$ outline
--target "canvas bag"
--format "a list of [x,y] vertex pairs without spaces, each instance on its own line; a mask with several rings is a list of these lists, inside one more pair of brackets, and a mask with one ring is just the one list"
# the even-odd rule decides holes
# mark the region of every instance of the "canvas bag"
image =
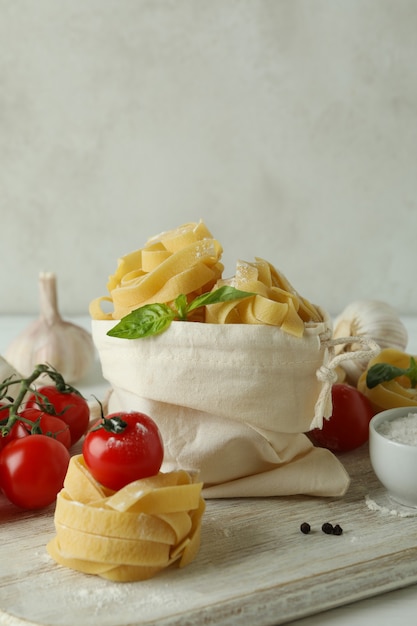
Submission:
[[276,496],[302,494],[316,496],[342,496],[349,486],[349,476],[340,461],[328,450],[314,447],[304,432],[322,424],[322,419],[331,415],[331,387],[337,378],[335,369],[341,360],[353,357],[346,354],[334,356],[334,345],[359,340],[365,348],[357,353],[356,358],[375,354],[379,347],[363,338],[332,339],[331,323],[328,315],[322,311],[323,321],[306,323],[303,338],[295,337],[276,327],[260,325],[173,322],[167,331],[157,336],[131,340],[110,337],[105,334],[117,322],[92,320],[92,334],[101,362],[103,374],[111,386],[106,408],[110,412],[138,410],[151,416],[158,425],[164,441],[165,453],[162,471],[172,471],[179,468],[200,472],[205,498]]

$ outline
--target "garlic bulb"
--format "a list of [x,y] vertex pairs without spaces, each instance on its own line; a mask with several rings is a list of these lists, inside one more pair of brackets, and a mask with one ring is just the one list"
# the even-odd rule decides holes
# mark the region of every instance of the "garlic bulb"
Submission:
[[11,379],[10,386],[9,384],[7,395],[13,397],[18,393],[20,383],[13,383],[13,379],[19,380],[21,376],[3,356],[0,356],[0,382],[2,382],[9,378]]
[[[376,300],[353,301],[334,319],[333,338],[367,336],[373,339],[382,348],[395,348],[402,351],[406,348],[408,340],[407,331],[398,314],[392,306],[385,302]],[[356,386],[358,379],[367,366],[367,361],[360,359],[349,359],[340,364],[346,370],[347,382]],[[338,347],[337,352],[353,352],[362,348],[357,344],[352,344]]]
[[13,340],[6,352],[6,358],[12,366],[24,376],[30,375],[35,365],[45,363],[55,368],[64,378],[69,383],[79,380],[91,369],[94,360],[95,350],[91,334],[78,325],[63,320],[59,312],[57,302],[57,290],[55,273],[41,273],[39,277],[40,309],[40,317],[29,325],[21,334]]

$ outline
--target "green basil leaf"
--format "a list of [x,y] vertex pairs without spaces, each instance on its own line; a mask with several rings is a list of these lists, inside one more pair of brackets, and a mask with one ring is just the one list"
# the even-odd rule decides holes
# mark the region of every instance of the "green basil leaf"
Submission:
[[214,291],[203,294],[195,298],[188,307],[188,312],[200,307],[203,306],[241,299],[243,299],[255,295],[254,293],[242,291],[230,286],[225,285]]
[[166,304],[156,303],[143,306],[133,311],[121,319],[117,325],[107,332],[107,335],[112,337],[130,339],[137,339],[152,336],[163,332],[168,329],[171,323],[174,319],[187,320],[187,314],[191,311],[202,306],[250,297],[255,294],[248,292],[241,291],[231,286],[224,286],[214,291],[203,294],[197,297],[188,305],[186,295],[180,294],[175,301],[176,312]]
[[164,304],[155,303],[153,304],[145,305],[133,311],[121,319],[117,325],[107,332],[108,336],[119,338],[133,339],[142,338],[155,335],[164,332],[169,326],[176,316],[174,312],[168,305]]
[[177,310],[179,319],[182,320],[186,320],[187,316],[188,304],[187,299],[185,294],[180,294],[175,300],[175,306]]
[[397,377],[406,374],[407,370],[397,367],[387,363],[377,363],[369,368],[366,378],[366,384],[369,389],[375,388],[378,384],[392,380]]

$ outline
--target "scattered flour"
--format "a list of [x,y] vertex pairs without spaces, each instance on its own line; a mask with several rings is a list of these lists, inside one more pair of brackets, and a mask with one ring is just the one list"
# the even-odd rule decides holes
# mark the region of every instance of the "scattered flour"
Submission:
[[384,489],[381,489],[365,496],[365,500],[366,504],[370,510],[379,512],[383,515],[388,515],[402,517],[410,517],[417,516],[417,508],[408,507],[394,501]]

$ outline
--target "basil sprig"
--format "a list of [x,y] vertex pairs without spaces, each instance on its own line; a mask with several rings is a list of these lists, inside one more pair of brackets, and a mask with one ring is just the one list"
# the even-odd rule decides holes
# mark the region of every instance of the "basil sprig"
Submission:
[[242,299],[255,295],[254,293],[242,291],[230,286],[225,285],[214,291],[202,294],[189,303],[185,295],[181,294],[175,299],[173,308],[166,304],[156,303],[145,305],[133,311],[121,319],[118,324],[108,331],[107,335],[112,337],[130,339],[135,339],[147,337],[159,334],[167,330],[173,320],[186,321],[189,314],[196,309],[207,305]]
[[405,376],[409,378],[413,388],[417,386],[417,364],[415,358],[411,356],[410,360],[410,364],[408,368],[400,368],[387,363],[378,363],[370,367],[367,373],[366,380],[366,384],[369,389],[375,388],[378,384],[392,380],[400,376]]

